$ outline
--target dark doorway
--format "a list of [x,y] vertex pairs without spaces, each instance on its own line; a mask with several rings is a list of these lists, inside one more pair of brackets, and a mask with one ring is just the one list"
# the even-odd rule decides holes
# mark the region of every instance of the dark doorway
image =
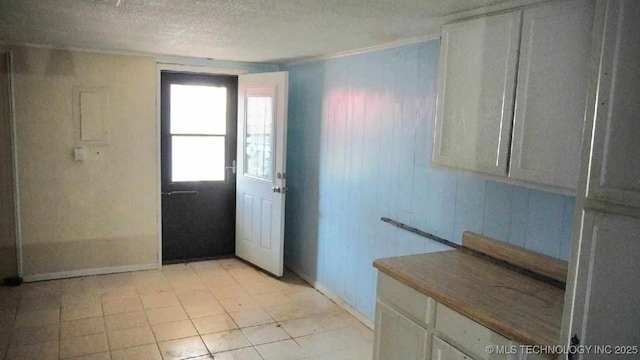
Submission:
[[235,166],[237,134],[237,76],[226,76],[168,72],[162,71],[161,76],[161,149],[162,227],[162,253],[163,263],[169,263],[219,257],[235,254],[235,192],[236,187]]

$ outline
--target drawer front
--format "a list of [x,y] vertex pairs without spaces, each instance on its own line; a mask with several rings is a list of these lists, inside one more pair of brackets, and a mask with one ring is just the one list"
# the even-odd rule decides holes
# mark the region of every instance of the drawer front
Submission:
[[435,306],[435,302],[425,295],[380,272],[378,274],[378,288],[377,293],[380,301],[394,308],[420,325],[429,325],[433,324],[433,314]]
[[498,359],[507,359],[507,355],[488,354],[486,348],[490,346],[496,349],[496,346],[503,346],[507,347],[511,345],[510,340],[466,317],[452,310],[441,304],[438,304],[436,310],[435,329],[472,354],[474,358],[489,360]]
[[474,360],[463,353],[441,339],[434,335],[432,345],[432,356],[431,360]]

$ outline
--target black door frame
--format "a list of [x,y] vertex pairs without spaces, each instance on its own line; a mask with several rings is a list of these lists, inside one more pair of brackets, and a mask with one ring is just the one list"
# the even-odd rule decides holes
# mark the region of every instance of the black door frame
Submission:
[[[163,63],[157,63],[156,70],[156,154],[157,158],[156,162],[157,166],[156,175],[157,183],[156,187],[157,211],[157,230],[158,234],[157,249],[157,268],[160,269],[163,264],[162,216],[162,155],[162,101],[161,103],[162,95],[161,78],[162,72],[169,72],[190,74],[220,76],[239,76],[248,72],[245,71],[230,69],[217,69],[198,66]],[[237,148],[233,154],[237,156]]]

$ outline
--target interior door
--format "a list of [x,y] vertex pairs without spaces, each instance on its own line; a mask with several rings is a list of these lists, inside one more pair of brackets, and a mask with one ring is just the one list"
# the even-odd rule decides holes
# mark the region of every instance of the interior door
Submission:
[[235,232],[235,170],[233,166],[236,154],[237,102],[237,77],[213,75],[167,72],[161,72],[161,130],[162,224],[162,260],[166,263],[233,255]]
[[288,72],[283,72],[243,75],[239,76],[238,93],[238,166],[236,200],[236,255],[241,258],[277,276],[283,276],[284,225],[284,219],[286,188],[286,130],[288,94]]

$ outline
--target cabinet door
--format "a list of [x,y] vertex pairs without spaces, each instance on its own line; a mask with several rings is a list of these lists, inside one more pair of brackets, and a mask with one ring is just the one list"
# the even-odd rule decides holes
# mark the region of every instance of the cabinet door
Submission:
[[474,360],[468,356],[434,335],[433,337],[432,354],[432,360]]
[[389,307],[378,301],[376,308],[376,315],[374,345],[374,360],[395,360],[399,359],[408,360],[427,360],[429,345],[428,331],[421,327]]
[[592,155],[587,192],[587,197],[636,207],[640,207],[640,114],[640,50],[640,2],[633,0],[607,1],[603,45],[600,60],[597,101],[595,107]]
[[593,1],[579,0],[526,9],[523,14],[522,31],[511,156],[509,174],[510,178],[575,190],[578,178],[589,72],[589,63],[594,12]]
[[434,136],[433,163],[496,175],[506,176],[513,111],[513,104],[521,12],[517,11],[442,26],[439,63],[437,110]]
[[[640,342],[640,308],[639,304],[640,294],[640,273],[637,260],[640,259],[640,219],[591,211],[585,211],[583,218],[575,291],[572,306],[564,311],[571,311],[570,337],[577,333],[582,345],[602,345],[619,346],[637,346]],[[581,356],[581,359],[601,359],[604,355],[592,353]],[[630,351],[626,358],[635,358],[639,356],[636,349],[623,348]]]

